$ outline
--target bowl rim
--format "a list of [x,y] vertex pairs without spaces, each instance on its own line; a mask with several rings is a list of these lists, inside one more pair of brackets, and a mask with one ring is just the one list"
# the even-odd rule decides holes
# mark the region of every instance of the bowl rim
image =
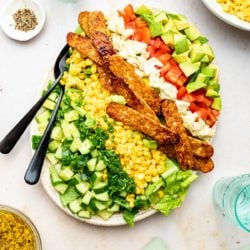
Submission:
[[0,211],[6,211],[11,213],[21,218],[24,222],[28,224],[28,225],[31,229],[34,235],[36,243],[36,250],[42,250],[42,244],[40,235],[37,228],[30,218],[20,210],[11,206],[3,204],[0,204]]
[[[25,8],[26,7],[31,10],[36,12],[37,17],[39,17],[39,21],[35,28],[34,29],[27,32],[16,30],[5,24],[6,23],[5,18],[4,20],[5,15],[9,15],[12,13],[8,13],[8,8],[9,8],[14,4],[16,4],[17,0],[9,0],[9,1],[5,3],[1,11],[0,12],[0,26],[4,33],[13,40],[22,41],[22,42],[27,41],[33,38],[39,34],[44,26],[46,20],[46,16],[45,11],[41,4],[38,1],[34,0],[23,0],[18,4],[20,5],[19,9],[23,7]],[[35,5],[33,8],[28,5],[31,3]]]
[[213,14],[226,23],[239,29],[247,31],[250,31],[250,23],[246,22],[231,14],[224,12],[220,4],[215,1],[217,0],[202,0],[203,3]]

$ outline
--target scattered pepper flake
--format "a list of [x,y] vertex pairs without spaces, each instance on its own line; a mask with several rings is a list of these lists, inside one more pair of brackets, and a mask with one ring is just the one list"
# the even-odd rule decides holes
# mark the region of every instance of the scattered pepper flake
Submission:
[[26,32],[32,30],[37,26],[38,22],[37,18],[34,12],[31,10],[27,8],[17,10],[13,15],[13,17],[15,24],[15,29]]

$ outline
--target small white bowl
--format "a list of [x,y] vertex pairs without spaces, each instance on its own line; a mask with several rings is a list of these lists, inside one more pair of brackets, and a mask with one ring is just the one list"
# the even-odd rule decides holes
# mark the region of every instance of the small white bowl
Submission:
[[[25,41],[29,40],[37,35],[42,29],[44,25],[46,17],[45,18],[45,13],[41,5],[37,2],[33,0],[12,0],[8,2],[7,2],[3,8],[0,14],[0,25],[5,34],[11,38],[15,40],[21,41]],[[33,11],[37,19],[38,24],[36,26],[33,30],[30,30],[26,32],[15,29],[15,23],[13,18],[13,14],[18,10],[20,9],[24,9],[25,8],[29,9]]]
[[249,23],[245,21],[241,20],[235,16],[224,12],[221,5],[215,0],[202,0],[202,1],[204,4],[212,13],[225,22],[233,26],[242,30],[249,31],[250,31],[250,23]]

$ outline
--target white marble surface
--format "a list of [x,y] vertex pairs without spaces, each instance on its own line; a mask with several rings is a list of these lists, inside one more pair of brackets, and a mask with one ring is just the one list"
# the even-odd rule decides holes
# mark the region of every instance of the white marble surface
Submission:
[[[214,142],[215,154],[214,159],[216,167],[212,173],[201,176],[199,180],[194,183],[182,207],[176,210],[167,218],[158,214],[138,223],[132,229],[126,226],[113,228],[96,227],[76,221],[57,208],[46,194],[40,184],[29,186],[24,182],[23,177],[31,155],[28,129],[10,155],[0,155],[0,203],[14,206],[28,214],[38,228],[42,241],[44,250],[78,250],[83,249],[128,250],[139,250],[153,237],[158,236],[162,238],[171,250],[218,250],[223,249],[238,250],[250,244],[250,235],[231,225],[215,207],[212,201],[212,188],[214,184],[221,176],[242,174],[250,171],[250,161],[249,157],[250,139],[250,33],[241,31],[224,23],[211,14],[199,0],[168,0],[157,2],[158,5],[175,12],[186,14],[191,22],[195,24],[210,40],[217,56],[216,61],[220,68],[221,90],[223,101],[223,110],[218,126],[217,135]],[[22,43],[11,40],[0,31],[0,138],[2,138],[30,107],[34,101],[41,81],[48,68],[51,61],[59,51],[65,43],[65,36],[68,31],[74,30],[77,20],[77,14],[84,9],[110,9],[125,5],[129,1],[107,1],[79,0],[71,3],[61,0],[39,0],[46,10],[47,18],[45,27],[39,36],[28,42]],[[5,1],[0,0],[0,10]],[[142,1],[147,4],[154,1]],[[136,3],[141,1],[130,1]]]

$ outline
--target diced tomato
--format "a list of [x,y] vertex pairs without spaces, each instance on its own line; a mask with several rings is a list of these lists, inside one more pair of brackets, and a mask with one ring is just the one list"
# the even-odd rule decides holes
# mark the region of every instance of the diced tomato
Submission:
[[160,75],[163,76],[170,70],[171,66],[171,65],[168,61],[160,70]]
[[189,108],[190,111],[193,112],[197,112],[200,108],[198,105],[193,102],[191,102]]
[[129,20],[135,20],[136,19],[136,15],[134,13],[133,6],[130,4],[128,4],[124,9],[125,15],[131,19]]
[[164,53],[167,53],[172,54],[172,52],[170,48],[162,41],[162,42],[159,49]]
[[172,58],[171,57],[170,61],[169,61],[172,66],[178,66],[177,62]]
[[164,77],[166,80],[177,85],[176,82],[177,84],[177,81],[182,73],[182,72],[179,68],[178,66],[174,66],[176,67],[171,67],[169,71],[164,75]]
[[176,83],[178,86],[183,86],[187,81],[188,79],[183,73],[179,78]]
[[132,39],[137,41],[141,41],[141,37],[139,33],[136,31],[135,31],[132,37]]
[[155,48],[159,49],[162,43],[160,39],[158,38],[154,38],[156,39],[151,39],[151,43]]
[[147,27],[147,23],[140,18],[137,17],[135,20],[135,26],[138,28],[142,28]]
[[193,94],[187,93],[183,96],[182,100],[186,101],[190,103],[194,102],[195,99],[196,98],[191,95]]
[[195,97],[195,102],[205,106],[208,107],[212,104],[212,99],[203,95],[204,94],[200,94],[198,95],[194,95]]
[[140,33],[141,41],[147,43],[147,45],[150,41],[151,35],[150,31],[148,27],[144,27],[140,29]]
[[166,53],[164,54],[159,55],[161,56],[156,56],[158,60],[160,60],[164,65],[170,60],[171,56],[170,54]]
[[199,117],[205,121],[206,120],[207,120],[209,113],[209,111],[205,108],[203,108],[199,107],[199,108],[196,112],[199,116]]
[[147,50],[150,54],[149,55],[150,57],[154,57],[155,53],[155,49],[152,45],[148,45]]
[[179,98],[179,100],[183,98],[183,97],[187,92],[187,91],[185,86],[181,86],[178,91],[177,98],[178,100]]

